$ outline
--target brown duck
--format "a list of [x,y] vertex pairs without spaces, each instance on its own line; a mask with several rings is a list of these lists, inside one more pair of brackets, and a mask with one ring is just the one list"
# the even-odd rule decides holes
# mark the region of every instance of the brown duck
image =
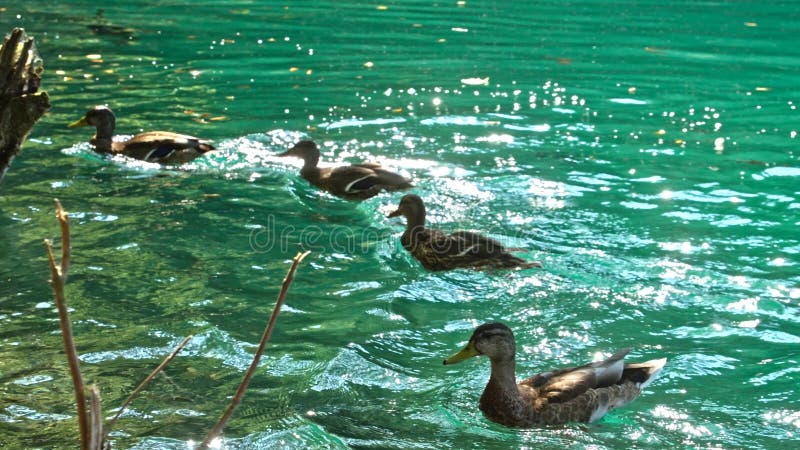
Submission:
[[388,217],[405,216],[407,222],[406,229],[401,237],[401,244],[429,271],[440,271],[458,268],[495,269],[542,267],[540,261],[526,261],[512,254],[498,241],[473,232],[465,231],[457,231],[449,234],[425,227],[426,211],[424,203],[418,195],[409,194],[402,197],[397,210],[389,214]]
[[291,156],[302,158],[304,163],[299,175],[317,187],[339,197],[350,200],[361,200],[373,197],[383,190],[392,191],[407,189],[414,186],[409,181],[400,175],[381,168],[380,164],[368,163],[328,168],[319,168],[320,152],[316,144],[309,140],[303,140],[294,145],[290,150],[278,155],[282,157]]
[[507,426],[518,427],[561,424],[569,422],[594,422],[610,410],[624,405],[638,397],[642,389],[654,379],[666,363],[666,358],[639,363],[624,363],[623,359],[630,349],[621,350],[607,359],[578,367],[561,369],[542,373],[517,383],[515,373],[515,340],[511,329],[500,323],[487,323],[476,328],[467,345],[460,351],[444,361],[445,365],[460,362],[474,356],[487,355],[492,365],[490,378],[480,398],[479,407],[488,419]]
[[131,158],[142,160],[149,162],[174,165],[186,163],[210,151],[216,149],[206,141],[186,135],[163,131],[156,131],[141,133],[124,142],[114,142],[112,138],[115,127],[115,117],[111,109],[105,106],[95,106],[86,113],[84,117],[68,125],[69,128],[88,126],[95,126],[96,133],[90,141],[95,152],[114,155],[121,154]]

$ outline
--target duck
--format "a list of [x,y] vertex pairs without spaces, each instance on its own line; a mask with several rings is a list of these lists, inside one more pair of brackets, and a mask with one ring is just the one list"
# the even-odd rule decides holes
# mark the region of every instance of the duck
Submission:
[[92,126],[96,127],[96,133],[90,141],[95,151],[102,154],[122,155],[144,161],[168,165],[183,164],[216,149],[207,141],[191,136],[163,131],[155,131],[140,133],[125,141],[116,142],[112,140],[116,120],[113,111],[106,106],[99,105],[92,108],[81,118],[69,124],[69,128]]
[[645,387],[656,378],[666,363],[666,358],[656,359],[640,363],[624,363],[624,357],[630,352],[630,348],[624,349],[603,360],[576,367],[553,370],[539,374],[516,383],[515,368],[515,356],[516,346],[513,332],[507,325],[499,323],[485,323],[477,327],[464,348],[444,361],[445,365],[454,364],[479,355],[486,355],[491,363],[491,376],[479,400],[479,408],[489,420],[510,427],[529,427],[545,425],[557,425],[573,422],[589,423],[598,420],[611,410],[624,405],[637,398]]
[[450,234],[425,227],[426,210],[423,200],[415,194],[407,194],[401,198],[398,208],[386,217],[391,218],[403,215],[407,222],[405,230],[400,239],[403,247],[429,271],[442,271],[460,268],[482,269],[541,268],[542,264],[538,261],[527,261],[512,254],[500,242],[474,232],[466,231],[456,231]]
[[409,180],[398,174],[382,168],[379,164],[371,163],[325,168],[317,167],[320,159],[320,151],[316,143],[311,140],[301,140],[287,151],[278,155],[280,157],[297,157],[303,160],[304,164],[300,171],[300,175],[314,186],[341,198],[354,201],[367,199],[375,196],[382,191],[394,191],[408,189],[414,187]]

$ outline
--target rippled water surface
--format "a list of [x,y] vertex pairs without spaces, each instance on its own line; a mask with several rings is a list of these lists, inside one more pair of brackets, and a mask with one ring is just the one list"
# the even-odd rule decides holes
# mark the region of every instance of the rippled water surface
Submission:
[[[797,2],[513,2],[499,1],[127,2],[98,11],[97,2],[26,0],[0,5],[2,32],[21,25],[35,38],[46,67],[44,83],[53,105],[0,185],[0,432],[3,448],[76,448],[77,424],[41,239],[59,236],[51,199],[57,196],[71,213],[74,260],[67,290],[85,380],[99,384],[106,413],[110,413],[186,334],[195,336],[184,351],[134,403],[112,432],[114,448],[186,448],[188,440],[201,440],[223,411],[250,361],[291,258],[299,249],[309,249],[252,386],[225,433],[226,448],[788,448],[800,431],[800,273],[800,152],[797,141],[800,59]],[[519,376],[582,362],[630,345],[634,359],[669,358],[665,370],[637,401],[594,424],[514,431],[482,417],[476,405],[490,370],[486,359],[443,368],[440,361],[463,345],[475,325],[499,319],[516,330]],[[347,202],[316,191],[298,175],[298,163],[273,156],[302,137],[318,141],[329,164],[377,160],[411,177],[428,205],[432,227],[481,230],[544,263],[544,270],[428,273],[398,245],[403,223],[385,218],[401,195],[387,193],[361,203]],[[119,135],[164,128],[213,139],[222,151],[182,167],[165,168],[92,154],[87,142],[92,130],[65,127],[96,103],[115,110]]]

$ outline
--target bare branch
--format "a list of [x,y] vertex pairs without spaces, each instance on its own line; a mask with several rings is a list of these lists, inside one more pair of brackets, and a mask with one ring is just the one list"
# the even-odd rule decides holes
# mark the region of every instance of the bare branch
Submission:
[[141,382],[125,401],[114,416],[114,417],[109,420],[105,428],[104,437],[107,436],[116,420],[119,418],[126,408],[138,395],[175,357],[180,352],[193,336],[191,335],[183,339],[167,357]]
[[58,219],[60,224],[62,236],[62,258],[60,267],[61,269],[61,273],[62,283],[65,284],[66,282],[71,262],[71,244],[68,215],[58,199],[54,199],[56,207],[56,216]]
[[91,389],[90,403],[91,409],[91,424],[90,435],[91,433],[89,450],[101,450],[102,448],[104,438],[102,420],[102,416],[101,401],[99,389],[95,384],[92,384]]
[[246,372],[242,381],[228,407],[218,422],[205,439],[196,450],[202,450],[207,449],[213,439],[220,434],[241,402],[250,380],[255,372],[266,345],[270,337],[287,292],[294,278],[295,272],[299,264],[311,251],[307,251],[298,254],[294,257],[293,262],[286,276],[283,281],[282,286],[268,323],[250,366]]
[[[62,261],[60,268],[56,263],[51,243],[47,238],[44,242],[47,251],[51,274],[50,284],[53,290],[55,302],[58,310],[60,325],[62,332],[62,338],[73,383],[73,387],[75,395],[82,450],[90,449],[90,433],[86,405],[85,391],[78,357],[74,342],[64,289],[64,284],[69,266],[69,250],[61,250],[67,262]],[[62,239],[62,244],[69,245],[69,225],[66,219],[67,215],[56,199],[57,213],[61,223]]]

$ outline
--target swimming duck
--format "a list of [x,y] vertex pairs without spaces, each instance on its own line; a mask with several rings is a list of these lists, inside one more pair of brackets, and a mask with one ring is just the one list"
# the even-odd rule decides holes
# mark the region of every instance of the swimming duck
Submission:
[[595,362],[578,367],[561,369],[545,372],[524,380],[517,385],[515,374],[515,342],[512,330],[502,323],[487,323],[476,328],[467,345],[461,351],[443,361],[445,365],[457,363],[474,356],[487,355],[491,363],[491,376],[480,398],[479,408],[488,419],[506,426],[523,427],[538,425],[553,425],[571,422],[592,422],[598,420],[608,411],[626,404],[639,396],[643,388],[654,379],[666,363],[666,358],[639,363],[624,363],[623,359],[630,349],[621,350],[605,360]]
[[513,255],[498,241],[470,231],[459,231],[449,234],[425,227],[426,209],[421,197],[413,194],[409,194],[402,197],[397,210],[389,214],[389,218],[403,215],[407,221],[406,229],[401,237],[401,244],[408,251],[429,271],[439,271],[460,268],[518,268],[543,267],[539,261],[530,262]]
[[124,142],[114,142],[112,138],[115,127],[115,117],[111,109],[105,106],[95,106],[86,113],[84,117],[68,125],[69,128],[88,126],[96,126],[96,133],[90,141],[96,152],[115,155],[120,154],[136,159],[163,164],[182,164],[192,160],[215,148],[206,141],[191,136],[162,131],[156,131],[141,133]]
[[321,168],[317,167],[320,157],[320,150],[313,141],[305,140],[299,142],[286,152],[276,155],[282,157],[293,156],[303,158],[304,164],[300,172],[301,176],[315,186],[332,194],[350,200],[362,200],[370,198],[378,194],[381,190],[392,191],[407,189],[414,186],[409,181],[400,175],[381,168],[379,164],[369,163],[329,168]]

